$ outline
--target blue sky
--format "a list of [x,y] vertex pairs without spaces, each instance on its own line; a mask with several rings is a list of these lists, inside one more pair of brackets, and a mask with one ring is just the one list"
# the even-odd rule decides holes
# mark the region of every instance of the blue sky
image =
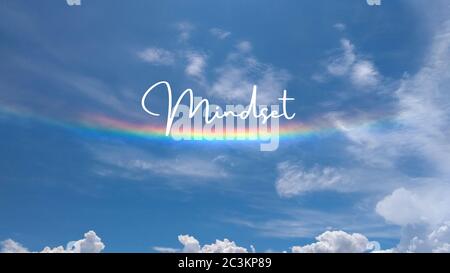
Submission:
[[[11,239],[34,251],[67,244],[92,229],[106,246],[104,251],[151,252],[158,250],[189,251],[186,241],[198,240],[202,246],[226,238],[249,251],[252,244],[258,251],[372,251],[374,240],[388,251],[444,251],[449,249],[450,235],[442,231],[449,223],[447,194],[450,175],[448,168],[450,143],[445,137],[449,127],[450,102],[446,91],[450,83],[449,67],[450,17],[446,1],[382,1],[381,6],[369,6],[364,0],[334,1],[255,1],[117,1],[83,0],[79,6],[70,6],[64,1],[5,1],[0,4],[0,207],[0,240]],[[98,115],[131,123],[159,124],[165,120],[150,117],[140,108],[141,97],[149,86],[161,80],[169,81],[176,95],[188,88],[220,105],[248,102],[253,83],[259,85],[261,96],[276,97],[286,88],[295,101],[290,106],[296,113],[296,122],[335,129],[333,133],[281,140],[278,151],[261,153],[256,143],[175,141],[142,138],[73,126],[70,122]],[[152,107],[162,112],[167,102],[163,92],[152,99]],[[340,238],[359,246],[354,249],[339,245]],[[358,119],[374,125],[359,126]],[[194,236],[176,239],[183,234]]]

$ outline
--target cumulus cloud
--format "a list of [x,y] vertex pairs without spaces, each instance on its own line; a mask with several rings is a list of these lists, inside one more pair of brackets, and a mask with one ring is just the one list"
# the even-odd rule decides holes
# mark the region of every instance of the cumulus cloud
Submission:
[[296,246],[292,247],[292,252],[297,253],[359,253],[370,252],[374,251],[379,250],[379,242],[370,242],[364,235],[357,233],[350,234],[343,231],[327,231],[316,237],[317,242],[308,245],[302,246]]
[[186,235],[181,235],[177,237],[179,241],[184,247],[181,252],[190,253],[248,253],[247,249],[236,245],[236,243],[227,239],[222,240],[216,240],[216,242],[208,245],[201,247],[199,241],[192,236]]
[[28,253],[29,251],[27,248],[23,247],[20,243],[16,242],[11,239],[8,239],[4,241],[0,243],[0,244],[2,247],[0,251],[0,253]]
[[450,219],[450,212],[448,209],[450,206],[450,201],[447,197],[450,193],[450,186],[436,183],[432,183],[418,188],[408,190],[404,188],[399,188],[376,204],[376,212],[382,216],[389,222],[402,226],[425,223],[435,225]]
[[[39,253],[100,253],[105,248],[104,244],[94,231],[89,231],[84,234],[84,238],[77,241],[72,241],[68,243],[66,247],[60,246],[52,248],[53,247],[46,247]],[[10,239],[6,240],[1,243],[2,247],[1,252],[4,253],[25,253],[29,252],[28,249],[24,247],[20,244]]]
[[398,246],[393,249],[394,252],[403,252],[426,253],[450,253],[450,222],[448,221],[442,223],[438,225],[418,224],[414,225],[408,225],[403,228],[402,233],[401,240]]
[[144,61],[152,64],[159,65],[170,65],[174,64],[175,60],[175,54],[165,49],[153,47],[150,47],[138,53],[138,56]]
[[84,234],[84,239],[72,242],[69,243],[66,250],[67,251],[75,253],[98,253],[102,251],[105,247],[104,243],[101,240],[94,231],[90,231]]
[[231,32],[218,28],[211,28],[210,31],[211,35],[212,35],[217,38],[221,40],[223,40],[227,38],[231,35]]
[[327,68],[328,73],[333,76],[340,77],[344,77],[350,80],[353,85],[358,88],[363,88],[374,87],[379,83],[380,75],[374,64],[370,61],[359,55],[355,51],[355,46],[347,39],[341,39],[341,52],[330,59]]
[[339,190],[339,187],[343,187],[344,179],[337,169],[328,167],[322,168],[317,166],[309,170],[307,170],[300,164],[289,162],[283,162],[278,164],[278,171],[279,175],[276,182],[276,188],[279,195],[283,197],[290,197],[311,191],[335,189]]
[[401,243],[394,249],[399,252],[449,252],[450,238],[450,234],[449,230],[450,224],[450,213],[448,209],[450,206],[450,202],[447,197],[450,195],[450,185],[439,183],[430,183],[421,187],[408,190],[404,188],[397,189],[391,194],[387,196],[379,202],[376,207],[377,213],[383,217],[389,222],[398,225],[402,227]]

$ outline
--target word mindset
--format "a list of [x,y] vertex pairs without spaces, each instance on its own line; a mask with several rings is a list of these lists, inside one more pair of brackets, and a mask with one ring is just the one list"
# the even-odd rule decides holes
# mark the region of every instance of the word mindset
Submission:
[[[283,90],[283,96],[278,99],[281,103],[282,111],[279,105],[266,106],[257,104],[257,85],[253,86],[252,94],[248,105],[226,105],[225,110],[219,106],[214,104],[210,104],[209,100],[201,97],[195,97],[192,89],[187,89],[182,92],[175,103],[173,105],[172,90],[170,84],[166,81],[160,81],[151,86],[144,94],[141,101],[141,105],[144,111],[152,116],[160,116],[160,114],[149,110],[147,106],[147,101],[150,93],[160,86],[164,86],[167,93],[168,104],[165,136],[170,136],[175,140],[207,140],[211,141],[218,140],[247,140],[260,141],[260,151],[273,151],[279,148],[279,119],[283,118],[287,120],[291,120],[295,117],[295,113],[289,114],[287,108],[287,102],[295,99],[287,97],[287,91]],[[187,97],[188,105],[181,104],[185,97]]]

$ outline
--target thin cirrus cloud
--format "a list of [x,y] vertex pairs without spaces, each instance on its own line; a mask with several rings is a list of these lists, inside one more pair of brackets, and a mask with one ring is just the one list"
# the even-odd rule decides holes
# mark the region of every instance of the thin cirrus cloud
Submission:
[[212,28],[209,30],[211,34],[212,35],[217,38],[217,39],[222,40],[226,39],[230,37],[231,33],[232,32],[228,31],[218,28]]
[[282,197],[291,197],[305,193],[314,191],[329,190],[339,190],[344,188],[343,185],[345,181],[339,170],[329,167],[322,168],[317,166],[307,171],[301,164],[286,161],[286,162],[279,163],[277,167],[279,175],[276,182],[276,187],[278,194]]
[[[96,169],[96,173],[103,176],[119,176],[134,180],[141,180],[146,178],[150,175],[154,175],[168,177],[187,177],[200,179],[225,178],[229,176],[228,171],[220,165],[220,162],[213,160],[197,158],[187,155],[179,155],[173,158],[162,159],[148,152],[144,152],[136,148],[125,146],[111,146],[107,145],[101,146],[91,147],[90,150],[101,165]],[[182,184],[186,184],[185,180]]]

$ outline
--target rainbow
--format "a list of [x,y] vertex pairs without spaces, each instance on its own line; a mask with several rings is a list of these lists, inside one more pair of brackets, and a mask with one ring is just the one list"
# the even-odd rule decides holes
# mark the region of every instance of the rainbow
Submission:
[[[19,118],[31,120],[50,125],[64,128],[98,133],[117,136],[127,136],[157,140],[168,140],[172,139],[172,135],[166,136],[165,131],[165,125],[139,124],[113,118],[96,114],[83,114],[77,119],[66,120],[62,119],[57,119],[47,116],[42,115],[15,107],[0,106],[0,115],[12,116]],[[304,123],[289,122],[280,126],[279,131],[279,138],[289,140],[303,139],[318,136],[330,135],[342,131],[334,124],[319,122],[313,122],[314,126]],[[231,135],[227,132],[226,138],[213,140],[218,141],[247,140],[259,140],[263,138],[270,137],[270,132],[261,134],[255,131],[244,130],[242,131],[235,130]],[[392,124],[392,120],[388,117],[375,119],[363,119],[355,120],[345,126],[346,129],[366,127],[379,127],[377,128],[387,127],[387,124]],[[214,132],[200,135],[196,132],[192,131],[189,136],[196,140],[201,140],[212,139],[217,136]],[[179,135],[176,137],[184,137]]]

